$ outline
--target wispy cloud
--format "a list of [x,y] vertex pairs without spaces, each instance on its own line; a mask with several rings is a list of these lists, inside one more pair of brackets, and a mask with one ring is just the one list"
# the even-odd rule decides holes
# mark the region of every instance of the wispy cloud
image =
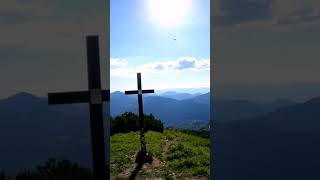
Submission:
[[199,72],[206,71],[210,70],[210,62],[209,58],[207,59],[198,59],[194,57],[182,57],[175,60],[167,61],[160,61],[160,60],[155,62],[142,64],[135,66],[131,66],[129,65],[127,60],[125,59],[113,58],[111,60],[111,76],[115,77],[130,78],[135,78],[135,73],[139,72],[148,73],[175,72],[175,73],[184,71],[195,72]]
[[110,65],[112,69],[123,68],[125,68],[128,64],[127,60],[125,59],[111,59],[110,61]]

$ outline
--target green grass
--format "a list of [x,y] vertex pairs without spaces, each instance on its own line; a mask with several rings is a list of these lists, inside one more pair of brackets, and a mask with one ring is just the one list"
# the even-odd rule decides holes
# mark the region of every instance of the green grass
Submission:
[[180,132],[181,131],[169,131],[176,136],[175,142],[170,146],[167,158],[169,162],[168,169],[169,172],[172,171],[182,177],[197,176],[209,176],[210,162],[209,160],[210,156],[210,142],[208,138],[204,138]]
[[[146,133],[147,148],[153,156],[161,161],[165,161],[167,165],[158,167],[149,172],[140,171],[137,177],[145,177],[149,178],[160,177],[167,179],[185,179],[192,176],[202,176],[209,177],[209,173],[210,143],[209,139],[185,133],[178,130],[165,130],[163,134],[150,131]],[[116,134],[111,137],[111,156],[110,158],[111,176],[113,180],[118,174],[134,164],[135,157],[140,148],[140,136],[139,132],[132,132],[124,134]],[[171,144],[168,151],[166,160],[162,155],[163,147],[167,139]]]
[[[113,176],[119,173],[124,170],[130,166],[130,164],[134,164],[136,154],[140,149],[140,133],[138,132],[129,132],[131,133],[122,134],[118,134],[111,136],[110,155],[111,153],[110,160],[111,172],[111,176]],[[162,134],[160,133],[150,131],[146,133],[145,137],[147,144],[147,148],[150,153],[154,156],[158,158],[161,158],[162,150],[163,143],[164,143]]]

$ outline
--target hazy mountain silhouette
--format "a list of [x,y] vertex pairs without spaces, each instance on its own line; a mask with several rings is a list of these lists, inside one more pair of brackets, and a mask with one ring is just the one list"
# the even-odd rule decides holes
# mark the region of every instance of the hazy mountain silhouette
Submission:
[[23,168],[28,168],[40,163],[51,157],[64,158],[69,159],[75,162],[79,162],[87,167],[91,167],[91,159],[89,119],[88,110],[84,110],[85,106],[62,105],[58,106],[47,106],[47,98],[41,98],[25,93],[20,93],[12,97],[6,99],[0,100],[0,140],[1,144],[0,153],[0,169],[4,167],[7,173],[14,173]]
[[[319,132],[320,123],[319,118],[320,120],[320,97],[316,97],[304,103],[293,105],[286,107],[281,108],[273,112],[266,115],[249,119],[243,120],[241,122],[252,122],[256,121],[256,124],[262,125],[266,128],[271,128],[275,130],[278,130],[282,132],[307,133],[316,134]],[[257,123],[258,119],[259,123]]]
[[244,100],[234,100],[218,99],[214,99],[213,103],[214,121],[217,122],[223,122],[242,119],[245,118],[249,118],[254,117],[268,113],[274,111],[279,108],[284,107],[285,107],[296,104],[296,103],[287,99],[279,99],[275,101],[268,103],[266,103],[262,104],[250,101]]
[[215,141],[214,146],[216,157],[215,162],[217,178],[227,180],[235,179],[240,180],[249,180],[254,179],[265,180],[269,179],[278,180],[288,179],[292,180],[305,179],[320,179],[319,168],[318,162],[320,161],[320,132],[318,131],[320,127],[320,98],[315,98],[304,103],[282,108],[273,112],[258,117],[233,121],[226,123],[215,123],[214,129],[215,137],[211,140]]
[[204,93],[206,94],[201,94],[192,98],[192,100],[198,103],[209,105],[210,105],[210,93]]
[[[188,122],[189,121],[196,121],[209,122],[209,106],[205,104],[198,103],[190,99],[182,100],[178,100],[170,98],[158,96],[147,96],[143,98],[144,109],[144,113],[148,114],[152,113],[156,117],[162,120],[165,126],[172,126],[176,127]],[[115,92],[111,94],[111,98],[110,102],[111,106],[111,115],[114,116],[119,115],[125,112],[131,112],[138,113],[137,102],[137,96],[128,96],[121,92]]]
[[[37,97],[27,93],[20,93],[11,97],[0,100],[0,140],[1,144],[0,153],[0,169],[4,168],[7,173],[12,174],[27,168],[31,168],[51,157],[64,159],[68,159],[86,167],[91,167],[90,123],[89,120],[89,110],[88,105],[84,104],[69,105],[48,105],[47,98]],[[156,112],[154,116],[159,119],[169,117],[170,121],[172,120],[179,119],[178,123],[182,123],[186,118],[193,117],[206,120],[209,116],[209,106],[201,107],[190,99],[183,102],[168,98],[151,96],[144,99],[146,113],[156,111],[160,114],[166,114],[168,115],[158,117]],[[112,106],[121,106],[123,111],[137,110],[137,96],[126,96],[120,92],[112,93]],[[195,111],[187,113],[183,115],[178,115],[187,107],[194,107]]]
[[253,85],[245,84],[226,85],[220,84],[216,84],[215,87],[216,92],[220,92],[217,95],[218,97],[223,99],[227,98],[234,99],[242,99],[259,102],[264,102],[273,101],[279,98],[284,98],[299,102],[303,102],[308,100],[319,95],[320,89],[320,83],[310,83],[302,82],[304,83],[278,84],[251,84]]
[[193,93],[195,94],[187,93],[180,93],[173,91],[169,91],[159,94],[159,96],[170,98],[178,100],[182,100],[191,98],[201,95],[201,93]]
[[158,90],[156,90],[155,94],[161,95],[162,94],[168,92],[186,93],[191,94],[195,94],[199,93],[202,94],[206,93],[210,91],[210,90],[209,86],[208,88],[173,88]]
[[[164,122],[165,126],[184,127],[193,123],[199,123],[208,122],[210,116],[209,112],[210,104],[210,93],[206,93],[194,97],[181,100],[160,96],[145,96],[143,100],[144,104],[144,113],[152,113],[157,117],[159,117]],[[296,104],[296,103],[287,99],[279,99],[269,103],[259,104],[251,101],[237,100],[215,99],[213,104],[214,118],[214,122],[223,122],[241,119],[244,118],[250,118],[271,112],[279,108]],[[137,96],[128,96],[121,92],[118,91],[111,94],[111,115],[114,116],[119,115],[125,112],[130,111],[136,113],[138,112],[137,101]]]
[[[0,153],[0,170],[3,166],[7,172],[15,172],[24,168],[33,167],[51,157],[68,159],[79,164],[87,167],[91,167],[91,156],[90,135],[89,112],[88,105],[84,104],[70,105],[47,105],[47,98],[40,98],[27,93],[20,93],[9,98],[0,100],[0,140],[1,144]],[[206,93],[192,98],[181,100],[157,96],[152,96],[144,97],[144,110],[145,114],[153,113],[155,117],[162,120],[166,126],[186,127],[189,128],[207,125],[210,117],[209,110],[210,94]],[[124,112],[132,112],[137,113],[137,96],[127,96],[120,92],[111,93],[111,112],[113,116],[118,115]],[[215,113],[226,119],[228,113],[237,116],[253,113],[256,109],[253,102],[252,108],[246,111],[240,109],[246,109],[242,104],[240,107],[238,101],[227,100],[223,100],[225,109],[220,108],[224,106],[216,104],[216,109]],[[236,110],[227,112],[228,108],[230,109],[234,108]],[[250,121],[259,121],[259,119],[250,119]],[[277,107],[273,104],[271,109]],[[238,120],[241,122],[246,120]],[[229,129],[223,133],[227,133]]]

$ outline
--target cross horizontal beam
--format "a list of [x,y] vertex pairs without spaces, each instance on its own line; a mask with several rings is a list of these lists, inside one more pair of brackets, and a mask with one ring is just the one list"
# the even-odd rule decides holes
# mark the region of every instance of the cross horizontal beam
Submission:
[[[55,104],[62,104],[81,103],[87,103],[91,101],[91,92],[89,91],[78,91],[76,92],[70,92],[52,93],[48,93],[48,104],[52,105]],[[110,91],[108,90],[101,90],[101,95],[102,101],[109,101],[110,99]]]
[[[139,90],[132,90],[130,91],[125,91],[126,96],[127,95],[134,94],[139,94]],[[150,90],[152,89],[148,90],[141,90],[142,94],[150,93],[154,93],[154,90]]]

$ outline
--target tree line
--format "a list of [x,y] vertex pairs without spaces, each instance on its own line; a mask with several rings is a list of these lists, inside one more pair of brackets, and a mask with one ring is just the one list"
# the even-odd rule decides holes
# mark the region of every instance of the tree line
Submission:
[[[139,116],[131,112],[126,112],[113,118],[112,116],[110,119],[110,135],[113,135],[117,133],[127,133],[131,131],[140,131],[140,127]],[[154,114],[150,114],[148,115],[144,115],[145,127],[145,133],[149,130],[163,133],[164,129],[164,126],[161,120],[157,119],[152,115]]]
[[1,171],[0,172],[0,180],[14,180],[12,179],[19,180],[92,180],[93,178],[91,170],[87,168],[81,166],[77,164],[67,160],[59,160],[52,158],[50,158],[42,165],[35,166],[37,167],[33,169],[26,169],[19,173],[14,177],[6,176],[3,170]]
[[167,128],[166,129],[174,131],[178,131],[188,134],[197,136],[205,138],[210,138],[210,130],[203,130],[205,129],[195,130],[186,129],[176,128],[169,127]]

